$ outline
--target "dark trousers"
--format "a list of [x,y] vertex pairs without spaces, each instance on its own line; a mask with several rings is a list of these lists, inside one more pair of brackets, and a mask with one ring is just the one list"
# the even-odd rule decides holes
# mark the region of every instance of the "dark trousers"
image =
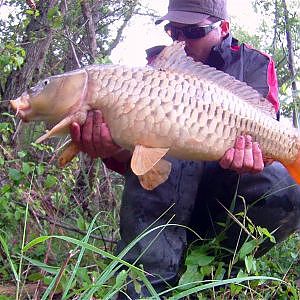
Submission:
[[[249,207],[247,214],[254,224],[266,228],[271,232],[276,229],[274,236],[279,243],[300,228],[300,187],[292,180],[283,166],[276,162],[266,168],[260,174],[246,174],[238,176],[236,172],[222,169],[217,162],[198,163],[171,159],[172,165],[172,171],[168,180],[153,191],[146,191],[140,185],[136,176],[129,171],[127,175],[120,214],[121,241],[119,242],[117,251],[119,252],[138,235],[153,223],[153,227],[170,223],[188,226],[196,231],[203,237],[211,237],[219,232],[217,225],[218,221],[224,222],[228,215],[221,203],[226,207],[230,207],[238,186],[237,195],[242,196]],[[125,257],[128,262],[133,263],[140,257],[136,265],[143,264],[144,270],[156,276],[149,278],[154,287],[158,291],[164,291],[167,287],[166,283],[173,286],[178,280],[178,275],[188,243],[193,237],[184,227],[172,226],[166,226],[158,236],[158,230],[148,235],[140,241]],[[235,248],[240,230],[239,226],[234,224],[227,234],[226,247]],[[240,197],[237,197],[235,211],[244,211],[244,205]],[[267,241],[260,248],[260,255],[268,250],[273,244]],[[134,299],[138,299],[133,287],[129,285],[128,294]]]

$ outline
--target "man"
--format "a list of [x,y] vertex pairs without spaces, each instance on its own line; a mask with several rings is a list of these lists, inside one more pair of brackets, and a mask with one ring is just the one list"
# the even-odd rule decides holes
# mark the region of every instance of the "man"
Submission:
[[[248,136],[238,137],[233,148],[227,150],[220,162],[203,162],[183,161],[170,158],[172,162],[172,169],[169,179],[163,184],[152,191],[146,191],[141,187],[137,178],[128,167],[131,154],[114,144],[108,128],[99,111],[89,113],[86,123],[81,127],[77,124],[71,125],[72,137],[82,150],[93,157],[101,157],[109,167],[125,175],[125,184],[120,215],[121,240],[118,245],[119,252],[140,233],[158,219],[155,226],[170,222],[191,227],[203,237],[211,237],[220,230],[216,222],[226,220],[227,215],[223,205],[229,209],[237,187],[237,194],[242,196],[250,207],[247,214],[254,224],[267,228],[270,232],[275,231],[274,235],[277,241],[281,241],[299,228],[300,212],[299,189],[280,163],[267,164],[258,144]],[[257,90],[271,102],[278,112],[277,84],[273,61],[266,55],[243,44],[241,45],[230,35],[225,0],[170,0],[167,14],[156,22],[170,21],[164,28],[173,40],[184,41],[186,53],[196,61],[200,61],[225,72],[248,84]],[[188,242],[188,232],[182,227],[171,226],[165,228],[159,235],[155,232],[139,242],[125,258],[132,263],[139,257],[138,264],[142,264],[145,270],[155,276],[149,278],[158,292],[166,289],[166,283],[173,285],[177,283],[179,271]],[[230,226],[225,245],[234,248],[238,241],[239,226]],[[237,199],[235,211],[244,211],[243,202]],[[273,245],[266,240],[260,251],[260,255]],[[134,300],[137,296],[130,286],[127,291]],[[149,61],[155,59],[150,49]]]

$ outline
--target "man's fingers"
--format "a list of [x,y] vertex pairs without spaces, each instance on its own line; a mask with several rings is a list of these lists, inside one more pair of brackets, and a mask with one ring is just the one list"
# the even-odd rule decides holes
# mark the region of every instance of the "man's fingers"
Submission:
[[224,156],[223,156],[219,162],[220,166],[225,169],[229,169],[231,166],[233,159],[235,150],[233,149],[235,148],[231,148],[226,151]]
[[253,153],[252,149],[253,145],[251,136],[247,135],[245,137],[245,145],[244,154],[243,167],[243,171],[246,172],[250,171],[253,169],[254,163]]
[[91,157],[95,157],[95,150],[93,144],[93,135],[92,137],[93,131],[93,112],[91,111],[89,111],[86,120],[83,126],[82,127],[81,136],[82,148],[83,152],[84,152],[88,153]]
[[232,163],[231,168],[238,171],[242,168],[244,160],[245,142],[245,138],[242,136],[241,136],[236,139],[236,140],[234,148],[235,149]]
[[82,142],[85,143],[89,143],[92,139],[93,120],[93,116],[91,111],[89,111],[85,122],[82,126]]
[[104,121],[101,111],[94,111],[93,120],[93,134],[92,136],[94,149],[98,156],[102,158],[106,158],[112,156],[116,152],[120,150],[121,148],[114,143],[111,136],[110,131],[107,125]]
[[89,111],[85,123],[81,127],[76,123],[71,124],[70,129],[71,136],[73,141],[79,146],[82,151],[86,153],[90,156],[94,158],[98,157],[105,158],[109,157],[115,154],[122,149],[121,147],[115,144],[112,139],[109,129],[103,118],[102,112],[98,110],[94,111]]
[[97,110],[93,111],[93,121],[95,125],[95,123],[98,124],[103,123],[104,121],[102,113],[100,110]]
[[109,151],[110,152],[106,154],[112,155],[121,149],[121,147],[115,144],[113,140],[109,129],[106,123],[102,123],[101,126],[101,131],[102,143],[103,147]]
[[261,172],[264,167],[264,163],[262,153],[258,143],[252,141],[252,137],[248,135],[244,136],[241,136],[236,139],[235,144],[233,148],[228,149],[222,158],[219,162],[222,168],[234,170],[239,173],[251,172],[256,173]]
[[71,138],[74,143],[79,146],[81,142],[81,129],[79,124],[75,122],[73,122],[70,126],[70,132]]
[[258,143],[254,141],[252,149],[253,155],[253,167],[252,172],[257,173],[257,172],[261,172],[263,170],[264,166],[263,158],[261,149],[260,148]]
[[101,129],[103,120],[102,115],[102,113],[98,111],[95,111],[93,115],[93,123],[92,138],[95,150],[95,151],[101,155],[101,151],[103,147],[102,144],[102,138]]

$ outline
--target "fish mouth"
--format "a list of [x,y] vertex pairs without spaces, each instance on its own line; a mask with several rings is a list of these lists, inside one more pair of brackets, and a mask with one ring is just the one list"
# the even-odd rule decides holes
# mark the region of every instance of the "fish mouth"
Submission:
[[10,100],[10,105],[11,103],[12,109],[16,112],[16,116],[20,117],[23,121],[28,122],[27,117],[31,110],[31,107],[29,101],[29,96],[27,93],[23,93],[20,97],[14,100]]

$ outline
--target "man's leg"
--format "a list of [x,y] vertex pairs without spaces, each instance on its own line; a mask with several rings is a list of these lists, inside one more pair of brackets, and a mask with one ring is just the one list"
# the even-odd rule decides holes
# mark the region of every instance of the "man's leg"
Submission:
[[[163,225],[168,223],[186,225],[189,223],[191,214],[193,209],[198,186],[202,172],[202,164],[174,159],[172,161],[172,170],[168,180],[163,184],[152,191],[148,191],[142,188],[136,176],[130,172],[126,177],[126,182],[122,202],[120,214],[120,226],[121,240],[118,245],[117,253],[123,249],[142,232],[148,228],[153,223],[158,220],[152,227]],[[186,248],[186,229],[176,226],[170,226],[163,229],[156,230],[138,242],[135,247],[128,252],[125,257],[126,262],[134,263],[138,258],[137,266],[142,264],[145,271],[155,275],[148,278],[158,292],[167,289],[167,283],[171,285],[175,284],[178,279],[178,274],[181,264],[182,257]],[[134,290],[133,285],[129,285],[127,293],[135,300],[137,296]],[[145,287],[142,291],[147,295]],[[118,299],[122,299],[121,294]]]
[[[267,228],[269,232],[275,231],[274,234],[277,242],[283,241],[291,234],[300,229],[300,188],[289,175],[286,170],[280,163],[275,162],[264,169],[264,171],[258,174],[244,174],[239,177],[235,172],[222,169],[218,163],[206,163],[203,172],[203,179],[199,188],[198,199],[202,199],[194,210],[193,223],[201,234],[209,232],[211,237],[222,229],[218,227],[217,222],[224,222],[227,217],[227,213],[221,203],[229,210],[238,184],[236,204],[234,212],[244,211],[243,197],[248,207],[247,215],[253,222],[256,225]],[[234,224],[227,233],[226,246],[234,249],[238,240],[240,229],[240,225]],[[274,244],[267,239],[261,246],[257,254],[260,255],[269,250]],[[244,230],[241,242],[247,237]]]

